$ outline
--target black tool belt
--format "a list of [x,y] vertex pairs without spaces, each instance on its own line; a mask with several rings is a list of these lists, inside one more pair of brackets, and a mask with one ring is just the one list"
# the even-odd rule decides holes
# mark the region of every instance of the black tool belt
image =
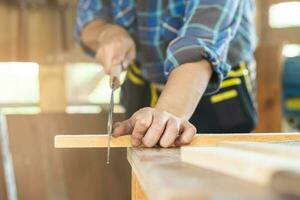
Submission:
[[228,76],[222,83],[219,91],[214,94],[202,97],[202,98],[193,115],[190,121],[197,127],[197,131],[201,133],[244,133],[251,132],[256,127],[257,119],[254,103],[254,96],[249,72],[245,63],[241,63],[240,65],[233,67]]
[[[256,111],[254,106],[252,85],[250,79],[249,72],[245,63],[241,63],[240,65],[233,67],[228,76],[222,83],[219,91],[213,95],[203,96],[191,118],[190,121],[197,129],[197,133],[245,133],[250,132],[255,128],[257,119],[256,115]],[[134,112],[143,107],[155,105],[160,94],[160,90],[157,89],[155,84],[149,82],[142,77],[140,68],[135,65],[131,65],[128,70],[127,77],[122,87],[121,98],[121,102],[127,111],[127,117],[130,117]]]

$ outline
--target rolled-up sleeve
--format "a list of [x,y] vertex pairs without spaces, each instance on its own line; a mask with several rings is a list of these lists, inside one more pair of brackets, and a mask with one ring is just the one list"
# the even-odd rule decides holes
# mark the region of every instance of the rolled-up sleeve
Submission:
[[106,21],[110,22],[112,18],[111,15],[110,1],[108,0],[78,0],[77,8],[77,12],[75,30],[75,36],[78,42],[80,42],[80,35],[83,28],[90,22],[98,18]]
[[210,62],[213,70],[213,74],[207,88],[205,93],[207,94],[216,92],[219,88],[222,80],[226,77],[231,68],[226,59],[230,42],[236,33],[242,17],[242,9],[243,5],[241,0],[194,0],[192,1],[188,1],[185,12],[184,24],[180,30],[179,30],[177,38],[171,41],[167,49],[167,56],[165,62],[165,72],[167,76],[174,68],[186,63],[196,62],[205,59]]

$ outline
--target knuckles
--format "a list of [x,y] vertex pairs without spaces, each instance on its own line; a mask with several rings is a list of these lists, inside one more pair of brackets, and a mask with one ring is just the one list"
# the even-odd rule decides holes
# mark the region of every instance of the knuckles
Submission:
[[151,124],[152,123],[148,120],[144,119],[141,119],[136,122],[136,126],[138,126],[144,129],[147,129]]
[[152,112],[152,109],[154,109],[149,107],[145,107],[140,109],[136,112]]
[[[189,144],[191,141],[190,137],[186,137],[182,135],[182,137],[177,137],[180,134],[181,127],[184,125],[189,132],[196,135],[196,129],[191,123],[186,120],[182,120],[165,111],[154,109],[149,107],[145,107],[137,111],[132,117],[135,122],[135,126],[139,126],[139,128],[144,130],[145,133],[138,136],[134,134],[132,138],[133,143],[139,143],[140,146],[141,142],[144,146],[149,148],[155,146],[158,142],[162,148],[166,148],[171,146],[176,141],[171,141],[176,139],[178,144]],[[155,134],[159,133],[163,135],[167,129],[168,134],[176,134],[176,136],[171,138],[167,138],[160,136],[160,139],[157,141]],[[151,126],[151,135],[147,135],[147,137],[144,136]]]
[[167,148],[171,146],[171,144],[166,142],[162,140],[160,140],[160,146],[164,148]]
[[189,122],[187,121],[188,122],[189,130],[194,134],[198,133],[197,132],[197,131],[196,127]]
[[181,144],[186,144],[190,143],[190,140],[188,138],[184,137],[183,136],[180,140]]
[[155,146],[155,142],[153,145],[153,141],[152,143],[148,138],[148,140],[144,138],[142,140],[143,145],[148,148],[154,147]]

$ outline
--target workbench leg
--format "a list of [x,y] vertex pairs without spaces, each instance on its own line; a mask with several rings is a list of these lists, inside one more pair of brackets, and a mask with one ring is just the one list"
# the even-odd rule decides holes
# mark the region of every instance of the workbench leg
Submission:
[[131,184],[132,182],[131,195],[132,196],[131,199],[134,200],[148,200],[148,199],[145,194],[138,181],[136,176],[134,172],[132,170],[132,177]]

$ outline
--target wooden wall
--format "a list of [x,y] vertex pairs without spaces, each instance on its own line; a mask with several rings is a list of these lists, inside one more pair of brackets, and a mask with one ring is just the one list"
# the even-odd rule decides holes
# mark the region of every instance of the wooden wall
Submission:
[[74,27],[76,12],[76,4],[72,3],[65,4],[61,3],[63,5],[57,4],[5,4],[2,2],[0,5],[0,21],[1,25],[0,40],[0,60],[5,61],[32,61],[40,63],[55,64],[59,63],[64,64],[67,62],[76,62],[80,61],[91,62],[91,59],[84,54],[76,44],[74,37]]
[[268,16],[269,8],[272,4],[284,2],[288,2],[285,0],[256,0],[257,10],[257,30],[259,38],[259,44],[255,55],[257,62],[257,99],[259,123],[256,132],[278,132],[282,131],[282,111],[281,94],[282,96],[281,87],[281,80],[283,60],[282,53],[282,48],[285,43],[293,43],[300,44],[300,27],[275,29],[270,26]]
[[18,56],[18,22],[18,11],[16,7],[0,4],[0,22],[1,26],[0,37],[0,60],[16,60]]
[[[109,200],[130,199],[130,167],[126,158],[126,149],[113,149],[111,156],[111,165],[106,165],[106,149],[54,149],[54,135],[61,133],[79,134],[98,133],[105,133],[106,125],[106,112],[102,115],[90,114],[60,114],[21,115],[11,115],[7,116],[10,144],[15,170],[18,194],[19,200],[37,199],[50,200],[79,200],[86,199],[90,200],[109,199]],[[1,200],[5,200],[4,193],[3,176],[0,176],[0,194]],[[124,117],[118,114],[115,120],[120,120]],[[1,167],[3,162],[0,162]]]

